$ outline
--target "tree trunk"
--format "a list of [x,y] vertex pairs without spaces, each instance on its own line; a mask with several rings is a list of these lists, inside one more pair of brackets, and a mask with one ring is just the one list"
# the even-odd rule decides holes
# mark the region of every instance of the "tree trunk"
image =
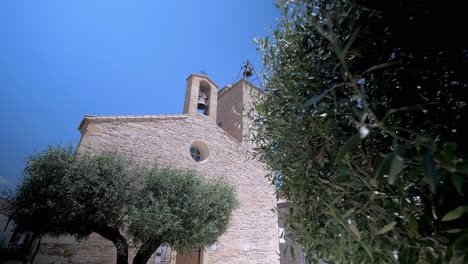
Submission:
[[128,264],[128,244],[126,239],[120,233],[118,229],[119,228],[114,228],[106,226],[102,227],[97,228],[95,232],[102,236],[103,237],[111,241],[112,241],[116,248],[117,253],[117,257],[116,264]]
[[157,249],[161,244],[161,240],[159,239],[155,239],[157,240],[150,240],[141,246],[133,260],[133,264],[146,264],[151,256]]

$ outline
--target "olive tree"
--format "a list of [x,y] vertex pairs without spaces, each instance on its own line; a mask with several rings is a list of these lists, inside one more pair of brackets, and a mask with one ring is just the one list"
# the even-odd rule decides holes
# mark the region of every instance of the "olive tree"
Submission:
[[144,186],[140,191],[143,195],[134,203],[129,212],[129,218],[132,219],[129,224],[129,232],[138,244],[142,244],[135,258],[134,263],[146,263],[153,252],[163,243],[171,245],[174,249],[183,251],[193,247],[204,247],[214,244],[219,236],[225,232],[228,226],[231,214],[237,205],[233,187],[222,180],[218,179],[209,180],[198,175],[191,171],[181,171],[165,168],[152,168],[146,178]]
[[396,16],[421,28],[425,26],[418,18],[434,14],[433,9],[407,0],[391,4],[399,7],[400,13],[388,11],[389,5],[373,6],[372,1],[325,1],[281,1],[276,4],[282,11],[282,16],[273,32],[273,39],[266,38],[258,40],[264,63],[264,95],[258,98],[253,111],[255,131],[252,135],[257,147],[257,157],[270,167],[272,183],[277,187],[278,194],[289,201],[292,210],[285,221],[293,240],[301,245],[309,262],[326,259],[343,263],[446,263],[455,257],[467,256],[468,229],[467,224],[468,201],[466,195],[468,186],[467,147],[464,141],[466,122],[468,50],[452,48],[399,48],[402,27],[395,27]]
[[131,245],[138,249],[133,263],[146,263],[151,255],[163,242],[175,248],[184,249],[188,247],[205,246],[213,243],[227,228],[231,214],[237,203],[233,187],[221,180],[210,180],[192,171],[185,171],[168,168],[144,167],[117,153],[103,153],[75,155],[71,147],[50,147],[45,151],[28,157],[23,180],[13,197],[13,201],[15,208],[14,219],[17,224],[33,231],[38,235],[70,235],[79,240],[85,239],[94,232],[111,241],[117,248],[117,264],[128,263],[128,250]]
[[24,170],[24,177],[13,198],[13,203],[15,207],[14,220],[19,225],[34,231],[38,235],[46,234],[56,236],[68,234],[73,236],[80,240],[86,238],[94,232],[113,242],[117,249],[117,263],[127,263],[128,255],[128,242],[119,230],[124,224],[127,207],[135,197],[134,189],[138,171],[130,166],[130,162],[122,157],[110,153],[93,156],[84,155],[77,157],[71,147],[50,147],[45,151],[28,157],[26,166]]

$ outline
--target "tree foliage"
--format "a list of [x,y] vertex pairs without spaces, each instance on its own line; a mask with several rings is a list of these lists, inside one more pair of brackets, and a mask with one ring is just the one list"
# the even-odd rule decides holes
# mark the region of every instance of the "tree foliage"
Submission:
[[147,247],[146,251],[139,254],[134,258],[139,258],[147,254],[148,258],[157,249],[161,242],[167,243],[177,250],[183,250],[194,247],[206,247],[215,243],[218,237],[226,231],[229,223],[231,213],[235,208],[237,204],[232,186],[220,179],[208,181],[191,171],[180,171],[164,168],[152,168],[149,172],[144,186],[139,192],[145,194],[136,201],[129,212],[129,218],[133,220],[129,222],[129,233],[135,238],[137,243],[145,243],[154,247]]
[[183,171],[169,168],[143,167],[116,153],[101,153],[93,155],[84,154],[74,155],[72,148],[50,147],[46,151],[29,157],[24,172],[25,176],[13,199],[15,207],[14,219],[20,226],[32,230],[41,235],[46,234],[54,236],[71,235],[79,239],[85,239],[94,232],[113,242],[117,249],[117,263],[128,263],[128,246],[135,246],[138,250],[133,263],[146,263],[152,254],[163,242],[177,249],[183,250],[190,247],[199,247],[213,244],[219,236],[225,232],[228,226],[231,214],[237,204],[234,188],[221,179],[210,180],[192,171]]
[[[272,172],[271,176],[279,195],[288,199],[291,209],[287,222],[293,240],[302,245],[309,261],[325,259],[346,263],[446,263],[455,257],[468,256],[467,201],[468,177],[467,146],[463,144],[466,133],[467,74],[468,50],[453,48],[400,48],[402,26],[395,25],[396,17],[411,24],[413,30],[427,26],[423,22],[437,17],[438,8],[408,1],[372,6],[372,1],[281,1],[276,4],[282,9],[282,17],[273,32],[273,40],[265,38],[258,41],[263,54],[265,95],[260,97],[254,108],[254,140],[257,147],[257,157],[268,165]],[[398,7],[400,12],[390,12]]]

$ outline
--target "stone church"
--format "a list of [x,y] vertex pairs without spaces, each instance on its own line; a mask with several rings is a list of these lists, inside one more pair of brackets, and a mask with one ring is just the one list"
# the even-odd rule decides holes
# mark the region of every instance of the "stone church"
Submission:
[[[243,79],[218,91],[218,85],[205,75],[191,74],[187,79],[185,99],[183,114],[169,115],[111,116],[85,116],[80,125],[81,139],[77,148],[79,152],[116,151],[126,154],[138,161],[185,169],[193,169],[209,177],[223,177],[236,186],[240,206],[234,211],[229,230],[211,247],[196,250],[189,256],[178,254],[165,247],[159,249],[148,263],[203,264],[241,263],[250,264],[270,264],[279,263],[279,244],[277,215],[272,209],[276,207],[276,198],[273,187],[265,177],[267,173],[261,163],[249,157],[250,143],[243,138],[247,131],[249,122],[245,114],[252,106],[253,94],[262,93],[259,89]],[[93,233],[88,240],[77,243],[73,238],[43,238],[33,263],[115,263],[115,249],[112,243]]]

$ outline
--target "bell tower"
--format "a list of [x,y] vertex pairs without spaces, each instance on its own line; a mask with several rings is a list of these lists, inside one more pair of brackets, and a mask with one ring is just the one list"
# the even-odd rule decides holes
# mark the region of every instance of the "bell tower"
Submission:
[[209,78],[206,75],[192,74],[187,78],[187,83],[186,90],[184,108],[183,113],[194,116],[201,115],[209,117],[212,121],[216,123],[217,113],[217,92],[218,86]]

